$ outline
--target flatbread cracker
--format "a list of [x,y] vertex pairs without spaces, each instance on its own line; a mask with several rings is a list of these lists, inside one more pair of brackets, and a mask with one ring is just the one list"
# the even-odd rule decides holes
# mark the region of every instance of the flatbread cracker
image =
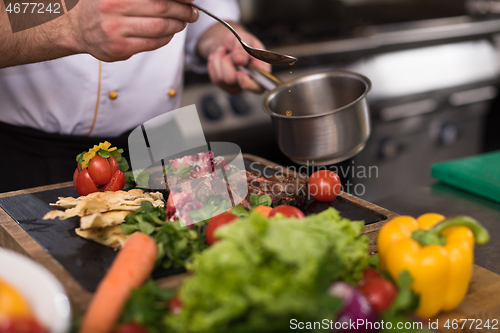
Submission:
[[130,211],[109,211],[111,212],[97,213],[86,216],[81,217],[80,222],[80,229],[85,230],[95,228],[100,228],[118,225],[124,222],[126,216],[130,214]]
[[64,210],[54,210],[47,213],[42,219],[53,219],[58,218],[61,220],[76,216],[80,216],[80,227],[75,230],[77,235],[86,239],[114,248],[122,248],[130,236],[123,232],[120,225],[128,214],[132,213],[139,209],[142,201],[148,201],[152,203],[154,207],[164,206],[164,200],[163,195],[159,192],[145,192],[139,189],[133,189],[128,191],[104,192],[97,192],[76,198],[70,197],[59,197],[57,202],[51,206],[66,209]]
[[75,229],[76,234],[83,238],[90,240],[109,247],[119,249],[123,247],[131,235],[132,234],[128,235],[123,232],[120,225],[97,229],[93,229],[83,230],[79,228]]
[[57,203],[50,205],[63,208],[66,207],[66,211],[52,211],[46,214],[42,219],[51,219],[58,218],[61,220],[76,216],[81,217],[94,214],[115,211],[128,211],[133,212],[139,209],[142,201],[150,201],[154,207],[158,207],[164,204],[163,195],[159,192],[145,192],[138,189],[134,189],[129,191],[103,192],[95,192],[88,195],[77,198],[67,197],[68,198],[60,197]]
[[159,192],[145,192],[139,189],[133,189],[128,191],[119,191],[95,192],[88,195],[76,198],[70,197],[59,197],[57,202],[53,204],[49,204],[52,206],[66,209],[76,207],[80,202],[90,200],[96,200],[111,205],[109,206],[124,205],[135,205],[138,203],[140,206],[140,201],[146,200],[152,202],[155,208],[163,203],[163,195]]
[[49,219],[53,219],[58,218],[62,220],[63,218],[64,220],[65,212],[66,211],[56,210],[52,210],[45,214],[43,218],[44,220]]

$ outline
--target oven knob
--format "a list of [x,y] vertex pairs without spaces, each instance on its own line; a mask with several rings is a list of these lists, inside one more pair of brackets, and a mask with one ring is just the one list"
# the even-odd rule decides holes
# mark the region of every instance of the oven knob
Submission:
[[251,111],[251,107],[242,95],[230,95],[229,97],[229,101],[232,108],[234,112],[238,115],[246,115],[250,113]]
[[458,128],[455,124],[451,123],[446,123],[441,126],[439,133],[438,138],[439,143],[443,146],[450,146],[454,144],[457,140],[458,138]]
[[388,137],[383,139],[382,139],[379,146],[379,152],[378,150],[379,159],[384,160],[389,160],[395,158],[399,153],[400,149],[399,145],[396,141],[395,139]]
[[223,110],[222,108],[217,101],[215,96],[211,95],[210,95],[203,97],[201,101],[201,105],[202,111],[206,118],[209,120],[213,121],[221,119],[223,116]]

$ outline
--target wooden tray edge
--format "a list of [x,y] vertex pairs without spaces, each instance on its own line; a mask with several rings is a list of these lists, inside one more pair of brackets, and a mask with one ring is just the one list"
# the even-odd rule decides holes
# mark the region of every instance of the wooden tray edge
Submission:
[[50,185],[41,186],[28,189],[19,190],[1,193],[0,194],[0,199],[14,196],[26,194],[39,192],[51,190],[61,188],[73,186],[73,181],[68,181],[70,182],[66,182]]

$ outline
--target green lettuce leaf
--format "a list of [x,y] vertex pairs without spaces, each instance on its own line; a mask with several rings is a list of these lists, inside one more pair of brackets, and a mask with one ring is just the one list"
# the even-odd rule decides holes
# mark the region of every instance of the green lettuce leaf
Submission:
[[327,290],[331,282],[341,280],[353,283],[362,278],[362,271],[368,264],[368,238],[360,233],[364,222],[355,222],[342,218],[335,209],[331,208],[321,213],[302,219],[275,217],[268,219],[253,211],[248,217],[244,217],[217,230],[215,235],[222,240],[197,256],[188,268],[196,273],[184,282],[180,290],[183,309],[179,315],[167,316],[165,320],[174,332],[274,332],[289,331],[291,318],[301,321],[320,321],[326,318],[333,319],[340,306],[339,299],[328,296]]

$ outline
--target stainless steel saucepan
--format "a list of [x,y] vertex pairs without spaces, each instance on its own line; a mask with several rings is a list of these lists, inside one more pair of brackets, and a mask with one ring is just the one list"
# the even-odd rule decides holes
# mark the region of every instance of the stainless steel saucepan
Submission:
[[269,91],[264,100],[264,109],[272,118],[276,133],[278,144],[281,151],[293,161],[302,165],[325,165],[337,163],[347,159],[359,153],[364,147],[369,137],[371,129],[369,111],[366,97],[371,88],[371,81],[362,75],[346,71],[335,71],[306,75],[286,83],[282,82],[271,74],[256,68],[245,68],[238,68],[248,74]]

